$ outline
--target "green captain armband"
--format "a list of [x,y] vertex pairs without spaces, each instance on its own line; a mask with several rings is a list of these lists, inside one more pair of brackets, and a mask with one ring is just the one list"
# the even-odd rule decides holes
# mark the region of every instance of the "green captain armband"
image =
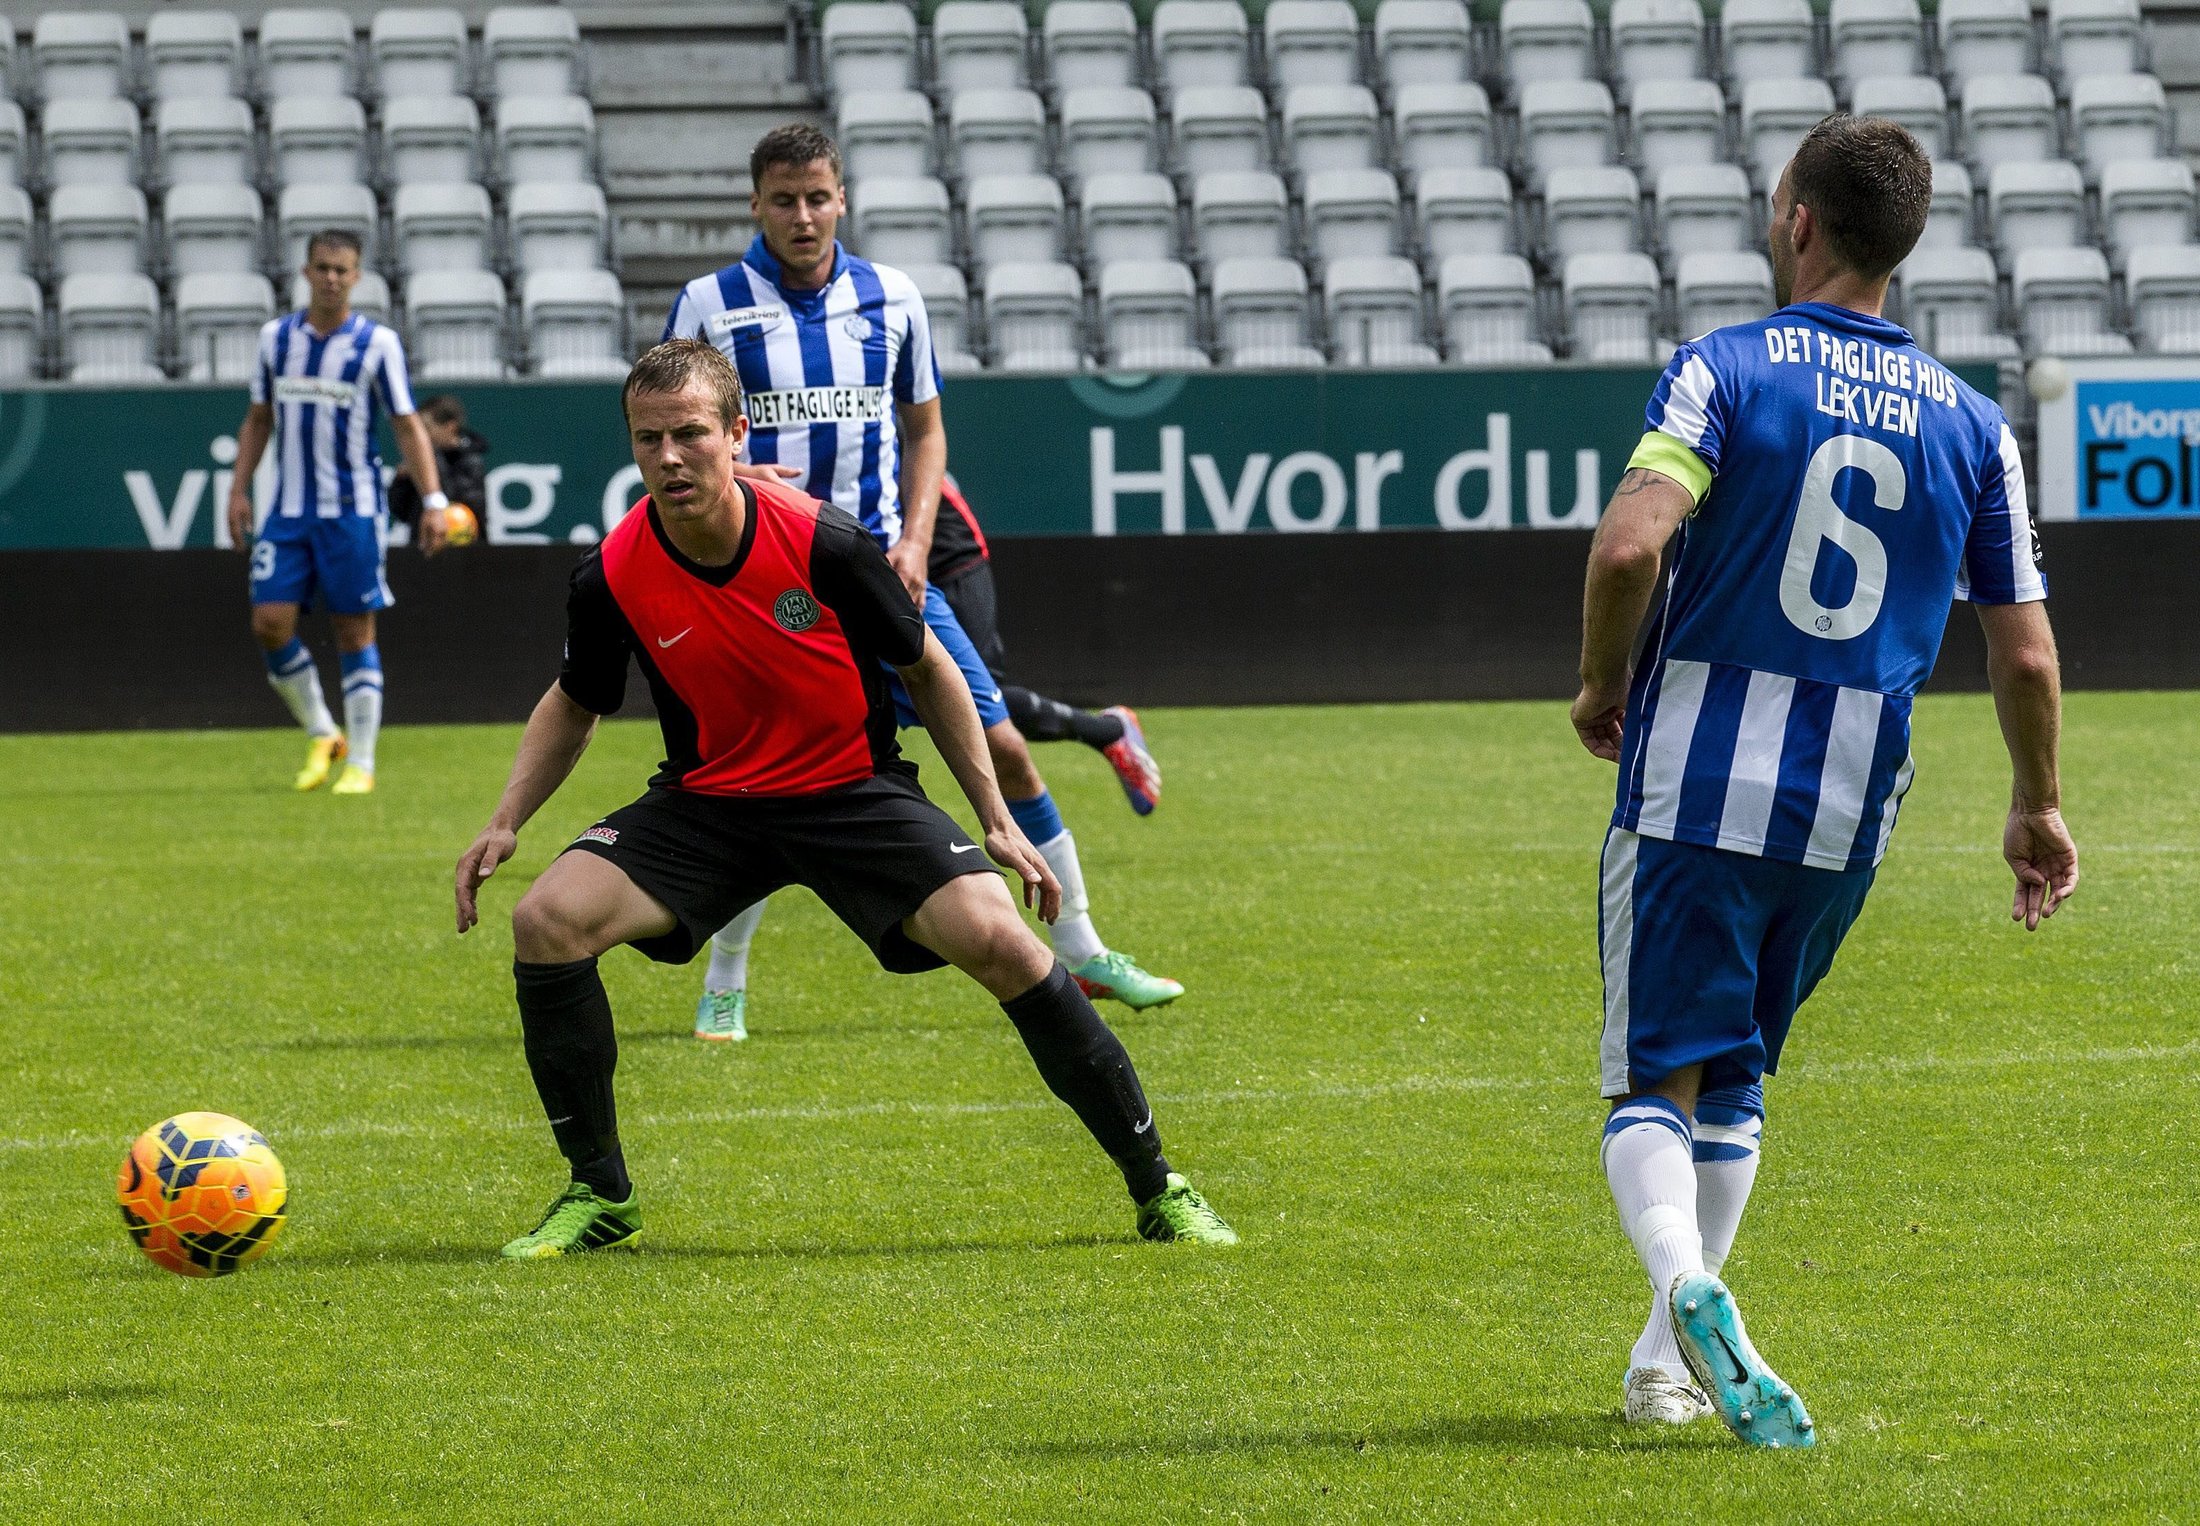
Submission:
[[1644,435],[1627,463],[1628,469],[1642,468],[1658,472],[1684,486],[1690,493],[1693,500],[1700,503],[1712,482],[1712,471],[1692,449],[1669,434],[1653,430]]

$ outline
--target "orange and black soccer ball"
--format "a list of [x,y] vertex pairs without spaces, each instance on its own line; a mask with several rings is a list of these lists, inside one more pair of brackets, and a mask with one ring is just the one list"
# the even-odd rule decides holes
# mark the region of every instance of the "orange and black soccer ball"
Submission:
[[158,1266],[188,1277],[225,1276],[265,1254],[286,1219],[287,1185],[284,1168],[262,1135],[239,1119],[215,1112],[187,1112],[154,1125],[134,1141],[118,1173],[117,1194],[124,1223],[140,1249]]

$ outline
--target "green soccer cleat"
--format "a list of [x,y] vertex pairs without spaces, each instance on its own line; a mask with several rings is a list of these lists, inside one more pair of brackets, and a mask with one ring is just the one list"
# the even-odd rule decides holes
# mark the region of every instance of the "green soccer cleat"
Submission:
[[1713,1411],[1736,1437],[1748,1445],[1769,1448],[1809,1448],[1815,1444],[1815,1426],[1797,1393],[1773,1371],[1750,1342],[1730,1291],[1717,1277],[1701,1270],[1678,1275],[1667,1295],[1678,1347]]
[[694,1037],[713,1042],[739,1042],[747,1040],[748,1034],[745,1024],[745,990],[721,993],[705,992],[699,1000],[695,1014]]
[[517,1260],[551,1258],[611,1248],[637,1249],[641,1230],[637,1192],[618,1204],[601,1197],[585,1184],[573,1182],[558,1196],[535,1229],[502,1247],[503,1258]]
[[1070,970],[1070,974],[1087,996],[1093,999],[1111,998],[1135,1010],[1143,1010],[1168,1004],[1184,995],[1184,987],[1176,981],[1147,973],[1123,952],[1107,951]]
[[1240,1238],[1181,1173],[1168,1174],[1164,1190],[1139,1208],[1136,1231],[1147,1240],[1159,1242],[1185,1242],[1214,1245],[1235,1245]]

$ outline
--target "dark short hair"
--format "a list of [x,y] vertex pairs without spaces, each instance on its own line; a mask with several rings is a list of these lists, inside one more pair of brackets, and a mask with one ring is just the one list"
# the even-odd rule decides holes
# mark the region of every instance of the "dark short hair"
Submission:
[[1797,147],[1790,166],[1792,201],[1810,208],[1842,265],[1873,280],[1891,273],[1912,250],[1924,228],[1932,196],[1932,161],[1909,131],[1889,120],[1835,113],[1816,124]]
[[438,394],[425,399],[420,405],[421,413],[439,422],[464,426],[467,421],[467,413],[462,401],[454,394]]
[[743,393],[738,374],[726,356],[709,342],[691,337],[662,342],[644,353],[632,366],[622,391],[622,412],[636,394],[678,393],[700,378],[716,396],[722,423],[730,431],[742,413]]
[[751,186],[759,183],[765,170],[777,164],[800,168],[821,160],[828,164],[837,181],[844,175],[840,152],[831,137],[813,125],[797,122],[776,127],[759,139],[750,156]]
[[333,248],[348,250],[363,263],[363,241],[356,232],[340,228],[324,228],[309,235],[305,251],[306,262],[311,262],[316,249]]

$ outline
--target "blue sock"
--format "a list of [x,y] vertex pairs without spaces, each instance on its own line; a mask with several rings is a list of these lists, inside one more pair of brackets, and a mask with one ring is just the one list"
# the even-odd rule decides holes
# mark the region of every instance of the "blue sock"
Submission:
[[1036,846],[1051,842],[1067,830],[1049,791],[1042,790],[1040,794],[1028,800],[1010,800],[1006,802],[1008,809],[1028,840]]
[[282,649],[263,653],[269,673],[276,678],[287,678],[312,662],[311,654],[302,639],[295,635]]

